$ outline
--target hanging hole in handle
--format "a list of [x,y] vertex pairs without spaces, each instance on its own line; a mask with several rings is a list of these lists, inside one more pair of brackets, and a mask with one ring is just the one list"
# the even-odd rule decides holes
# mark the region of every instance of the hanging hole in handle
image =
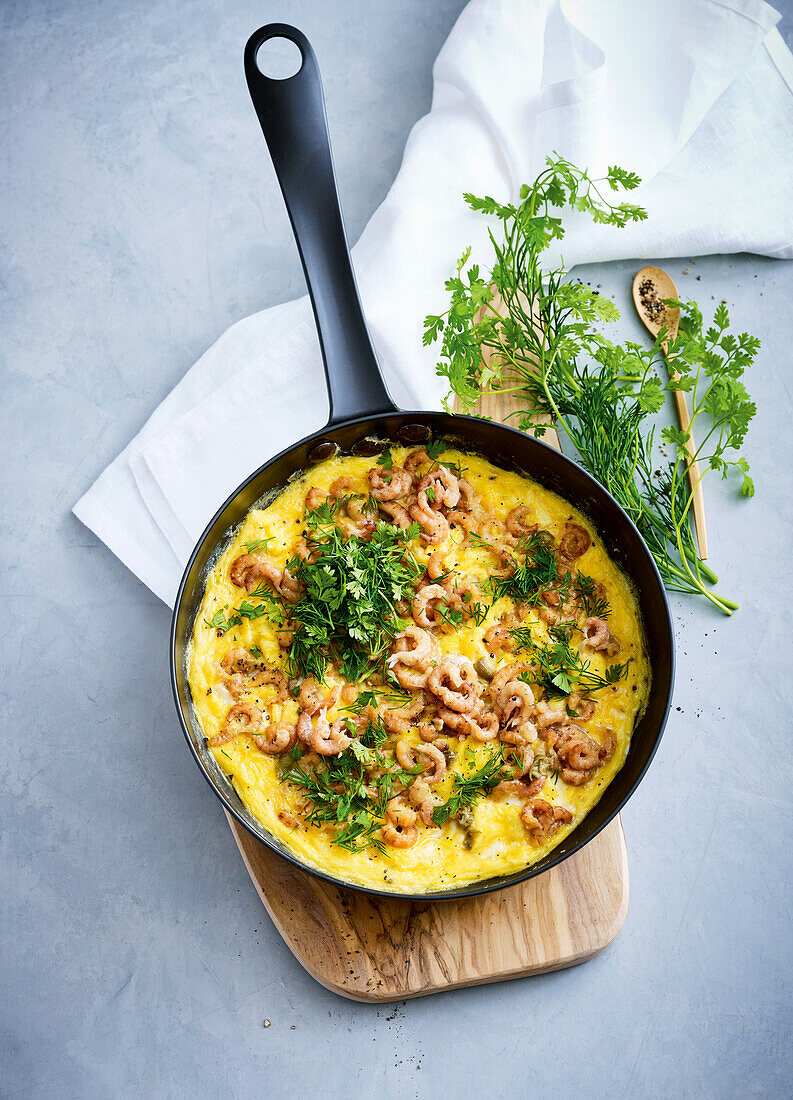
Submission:
[[275,36],[268,39],[260,45],[256,52],[255,58],[256,66],[261,74],[272,80],[286,80],[296,75],[302,67],[303,61],[303,55],[297,44],[291,40],[282,36]]

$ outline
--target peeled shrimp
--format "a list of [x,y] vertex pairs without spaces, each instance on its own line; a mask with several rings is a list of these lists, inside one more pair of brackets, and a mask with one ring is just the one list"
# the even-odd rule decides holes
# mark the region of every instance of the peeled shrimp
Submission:
[[[447,595],[446,591],[440,584],[431,584],[424,586],[417,591],[412,602],[411,609],[414,620],[420,626],[426,629],[439,625],[443,620],[435,608],[431,601],[440,600],[445,602]],[[432,618],[428,615],[431,610]]]
[[507,531],[516,538],[535,533],[538,529],[537,524],[532,524],[527,521],[534,516],[534,511],[529,505],[519,505],[511,509],[506,517],[505,524]]
[[477,708],[478,702],[476,687],[477,675],[472,663],[468,658],[458,654],[447,654],[438,663],[428,676],[427,687],[440,700],[444,707],[458,713],[469,713]]
[[296,741],[296,730],[294,726],[283,723],[269,725],[262,735],[253,736],[254,742],[261,752],[270,755],[280,755],[292,748]]
[[413,489],[413,476],[408,470],[394,465],[390,470],[380,467],[374,467],[369,470],[367,475],[372,495],[378,502],[386,502],[396,500],[407,495]]
[[215,747],[223,744],[243,734],[256,735],[263,724],[263,711],[252,703],[238,703],[231,707],[226,716],[221,732],[208,740],[209,745]]
[[582,647],[586,646],[596,652],[602,652],[609,657],[617,656],[621,647],[619,642],[611,632],[605,619],[598,617],[592,617],[585,620],[583,628],[584,636]]
[[567,561],[571,561],[583,555],[590,548],[591,540],[589,533],[579,524],[568,522],[565,526],[563,535],[560,544],[560,556]]

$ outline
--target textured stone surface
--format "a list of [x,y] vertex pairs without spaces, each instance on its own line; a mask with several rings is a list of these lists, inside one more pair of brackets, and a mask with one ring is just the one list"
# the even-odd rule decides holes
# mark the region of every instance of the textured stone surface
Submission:
[[[167,677],[167,611],[69,514],[69,508],[206,346],[239,317],[303,290],[285,213],[244,86],[240,50],[250,30],[267,19],[291,19],[311,35],[323,66],[337,163],[350,234],[355,239],[395,175],[409,126],[429,107],[431,63],[463,0],[241,3],[7,1],[2,8],[2,287],[4,326],[2,470],[5,615],[1,863],[0,1095],[38,1098],[412,1096],[476,1091],[507,1096],[782,1096],[791,1090],[791,648],[790,345],[793,266],[745,256],[665,262],[684,293],[729,300],[737,324],[761,335],[765,345],[751,384],[761,411],[747,446],[757,485],[756,500],[735,505],[721,484],[706,490],[713,565],[743,610],[730,621],[691,601],[673,600],[680,658],[675,710],[652,769],[624,814],[631,869],[631,906],[625,930],[604,956],[576,970],[382,1009],[347,1003],[320,988],[294,963],[255,896],[220,810],[189,757],[173,713]],[[583,271],[626,306],[632,264]],[[639,334],[629,314],[621,331]]]

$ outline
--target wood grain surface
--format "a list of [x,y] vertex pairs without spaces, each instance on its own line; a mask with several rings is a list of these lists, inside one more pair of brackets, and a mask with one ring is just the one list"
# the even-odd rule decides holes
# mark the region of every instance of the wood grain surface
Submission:
[[[268,849],[229,816],[229,822],[254,885],[273,922],[298,961],[321,985],[349,999],[389,1003],[455,988],[516,978],[577,965],[599,954],[620,932],[628,910],[628,882],[625,844],[620,820],[616,819],[588,845],[555,868],[523,884],[469,899],[422,903],[372,897],[330,885],[298,869]],[[267,967],[266,958],[255,964]]]
[[[335,887],[298,869],[268,849],[227,814],[234,837],[257,892],[280,934],[301,965],[323,986],[349,999],[371,1002],[396,1001],[465,986],[488,983],[542,973],[579,964],[597,955],[616,938],[624,923],[628,905],[628,871],[624,837],[619,817],[580,851],[555,868],[523,884],[469,899],[422,903],[374,897]],[[504,420],[511,407],[507,398],[485,398],[479,409],[494,419]],[[549,430],[543,439],[559,448],[557,433]],[[266,958],[255,965],[267,966]]]

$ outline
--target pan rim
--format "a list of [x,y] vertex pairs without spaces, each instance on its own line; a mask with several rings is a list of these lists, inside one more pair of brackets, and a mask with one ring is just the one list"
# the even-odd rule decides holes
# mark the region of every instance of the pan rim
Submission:
[[[179,693],[177,667],[178,621],[191,569],[217,520],[241,492],[273,464],[298,449],[348,427],[397,418],[419,419],[426,418],[481,423],[481,418],[435,410],[401,410],[396,408],[386,412],[357,416],[321,428],[278,452],[246,477],[222,503],[207,524],[195,544],[183,571],[174,603],[169,634],[169,662],[172,693],[182,731],[191,753],[205,779],[226,810],[248,833],[278,856],[303,871],[341,890],[349,890],[369,896],[409,902],[432,902],[451,901],[483,895],[523,883],[558,866],[600,834],[621,812],[643,779],[659,747],[670,713],[676,673],[675,637],[668,596],[655,561],[634,523],[615,499],[590,473],[568,456],[539,439],[501,422],[490,421],[494,427],[532,446],[543,448],[554,456],[552,460],[571,467],[616,509],[623,524],[632,530],[644,555],[661,598],[664,614],[662,622],[653,622],[653,631],[664,630],[669,644],[670,664],[661,720],[646,759],[632,783],[612,811],[596,826],[569,849],[551,858],[501,879],[482,880],[452,890],[412,893],[374,888],[347,881],[310,866],[287,851],[282,851],[262,826],[261,835],[252,828],[215,782],[191,738]],[[576,828],[580,828],[587,820],[586,815]]]

